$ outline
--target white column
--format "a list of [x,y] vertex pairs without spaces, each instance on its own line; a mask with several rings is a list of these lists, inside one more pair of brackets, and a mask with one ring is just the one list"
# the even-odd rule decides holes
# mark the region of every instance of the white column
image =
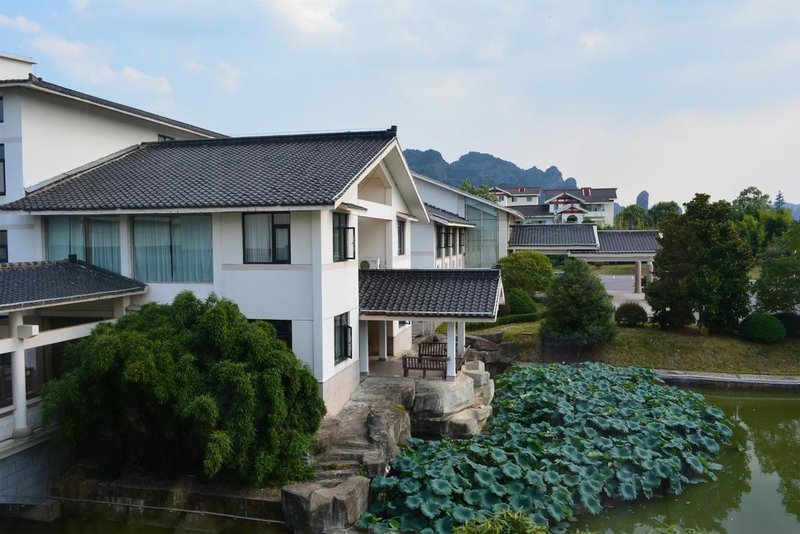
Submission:
[[456,322],[447,322],[447,380],[454,380],[456,373]]
[[647,263],[647,282],[648,284],[652,283],[653,279],[654,264],[653,260],[649,260]]
[[461,321],[457,323],[457,346],[456,355],[463,355],[465,351],[465,321]]
[[359,321],[359,358],[360,372],[363,374],[369,374],[369,344],[368,331],[369,321]]
[[386,361],[388,353],[387,346],[387,321],[380,321],[379,323],[378,342],[379,352],[378,356],[380,361]]
[[642,266],[641,261],[635,261],[635,271],[634,292],[638,294],[642,292],[641,278],[642,276]]
[[14,408],[14,429],[11,437],[20,438],[30,435],[32,431],[27,422],[27,408],[25,370],[25,351],[18,337],[18,327],[23,324],[22,312],[11,312],[9,315],[9,329],[10,337],[14,339],[17,343],[17,347],[13,352],[11,356],[11,367],[12,397]]

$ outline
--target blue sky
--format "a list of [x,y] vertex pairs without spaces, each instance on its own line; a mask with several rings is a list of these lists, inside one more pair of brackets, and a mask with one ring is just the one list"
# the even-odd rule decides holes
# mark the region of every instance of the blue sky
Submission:
[[640,190],[648,189],[652,202],[663,200],[687,201],[698,190],[729,199],[753,183],[771,195],[782,189],[788,201],[800,202],[800,0],[661,1],[281,0],[116,0],[30,1],[0,0],[0,50],[37,59],[36,73],[47,80],[234,135],[389,127],[397,123],[403,148],[436,148],[450,161],[471,150],[488,152],[526,167],[555,165],[582,185],[618,187],[621,202],[632,203]]

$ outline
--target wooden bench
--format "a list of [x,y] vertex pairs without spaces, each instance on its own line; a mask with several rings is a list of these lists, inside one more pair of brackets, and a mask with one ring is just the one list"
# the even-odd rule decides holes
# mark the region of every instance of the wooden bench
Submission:
[[[444,380],[447,376],[447,343],[439,342],[424,342],[419,344],[418,349],[418,356],[405,356],[402,358],[404,374],[407,378],[409,370],[422,370],[425,379],[428,371],[441,372]],[[463,355],[456,357],[456,372],[458,372],[463,365],[464,359]]]

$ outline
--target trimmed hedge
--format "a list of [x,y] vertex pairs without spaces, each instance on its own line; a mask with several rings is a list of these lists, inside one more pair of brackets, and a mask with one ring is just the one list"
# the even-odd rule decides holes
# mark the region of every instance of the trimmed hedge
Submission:
[[786,336],[786,330],[780,320],[764,312],[753,312],[741,322],[740,327],[741,333],[746,339],[757,342],[766,343],[779,343],[785,340]]
[[616,310],[614,314],[614,319],[620,326],[632,326],[630,327],[640,326],[647,322],[648,318],[647,313],[641,305],[635,302],[627,302],[620,305]]
[[800,337],[800,314],[784,312],[780,312],[772,315],[782,323],[785,329],[787,337],[796,338]]
[[509,292],[507,298],[507,308],[510,315],[529,314],[536,313],[537,307],[530,293],[520,288],[512,288]]

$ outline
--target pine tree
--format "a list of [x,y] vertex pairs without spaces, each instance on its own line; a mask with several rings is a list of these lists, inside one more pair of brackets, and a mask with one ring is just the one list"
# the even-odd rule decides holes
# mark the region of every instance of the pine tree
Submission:
[[774,201],[773,206],[776,209],[783,209],[785,202],[784,195],[783,197],[782,191],[779,190],[776,196]]

